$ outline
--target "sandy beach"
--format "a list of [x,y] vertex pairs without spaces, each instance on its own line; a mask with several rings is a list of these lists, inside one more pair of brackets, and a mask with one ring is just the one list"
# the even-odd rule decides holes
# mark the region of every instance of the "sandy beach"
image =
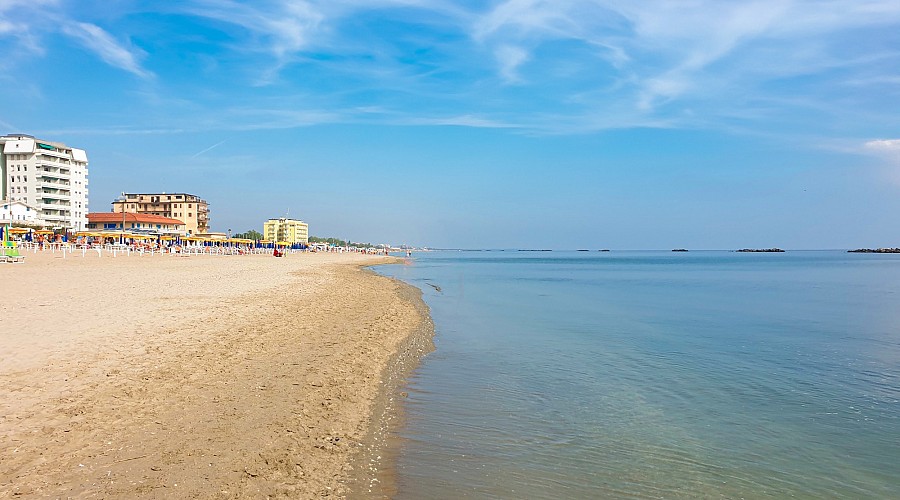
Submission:
[[376,496],[390,494],[389,476],[384,476],[378,445],[403,376],[431,347],[432,326],[418,290],[360,268],[388,259],[355,254],[295,254],[279,260],[270,256],[68,256],[46,252],[27,255],[25,263],[0,266],[0,498],[26,497],[143,498],[343,497],[355,493]]

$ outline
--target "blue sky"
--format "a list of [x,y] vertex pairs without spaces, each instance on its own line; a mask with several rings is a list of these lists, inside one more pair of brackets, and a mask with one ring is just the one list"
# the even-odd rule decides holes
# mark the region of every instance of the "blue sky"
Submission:
[[439,247],[666,249],[676,247],[726,249],[739,247],[828,248],[900,245],[900,2],[892,1],[658,1],[516,0],[500,1],[334,0],[186,1],[2,0],[0,7],[0,132],[23,132],[88,150],[92,211],[106,211],[119,192],[179,191],[197,194],[209,200],[214,231],[260,229],[263,219],[286,215],[307,220],[314,235]]

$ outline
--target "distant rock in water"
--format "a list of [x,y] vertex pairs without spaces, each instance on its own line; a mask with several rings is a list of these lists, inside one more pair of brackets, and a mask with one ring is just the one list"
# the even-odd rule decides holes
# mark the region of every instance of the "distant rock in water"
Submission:
[[576,251],[581,252],[586,252],[589,250],[585,249],[579,249]]
[[689,250],[682,248],[676,248],[678,249],[673,249],[672,252],[688,252]]
[[784,252],[784,250],[779,248],[759,249],[748,249],[744,249],[736,250],[736,252],[743,252],[766,253],[777,253]]
[[876,249],[861,249],[849,250],[848,253],[900,253],[900,248],[880,248]]
[[611,250],[607,249],[602,249],[597,251],[601,252],[608,252]]

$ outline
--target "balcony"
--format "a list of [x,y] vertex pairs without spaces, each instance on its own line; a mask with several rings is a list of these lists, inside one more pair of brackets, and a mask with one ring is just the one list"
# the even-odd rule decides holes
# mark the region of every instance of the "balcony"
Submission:
[[65,193],[61,192],[48,192],[45,188],[41,194],[42,199],[46,200],[49,199],[67,200],[71,200],[72,197],[70,193],[66,192]]
[[[50,180],[41,180],[39,183],[39,187],[44,187],[56,189],[67,188],[72,184],[69,182],[54,182]],[[44,178],[41,176],[42,179]]]
[[45,198],[39,205],[41,210],[57,210],[68,211],[71,207],[71,203],[67,201],[55,200]]
[[71,177],[69,170],[65,170],[67,171],[59,170],[54,171],[45,169],[38,172],[42,178],[59,179],[63,179],[68,181]]
[[45,213],[47,212],[41,214],[41,218],[45,221],[64,221],[68,222],[71,217],[68,213]]

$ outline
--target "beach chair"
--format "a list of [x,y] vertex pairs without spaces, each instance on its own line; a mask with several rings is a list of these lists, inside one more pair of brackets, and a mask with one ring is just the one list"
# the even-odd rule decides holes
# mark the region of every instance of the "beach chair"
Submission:
[[2,256],[4,261],[10,263],[20,262],[24,261],[25,257],[21,255],[17,247],[11,246],[6,246]]

